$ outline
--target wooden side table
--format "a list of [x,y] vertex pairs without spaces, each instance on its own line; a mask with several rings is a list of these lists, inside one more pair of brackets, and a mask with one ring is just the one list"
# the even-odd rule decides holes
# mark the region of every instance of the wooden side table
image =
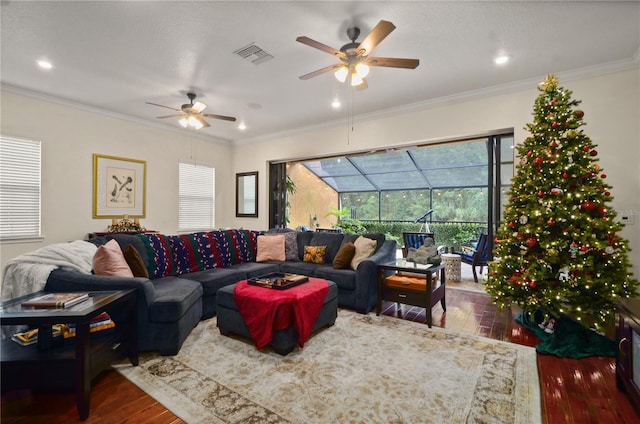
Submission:
[[[0,341],[1,381],[3,390],[32,388],[75,387],[76,401],[80,419],[85,420],[89,417],[91,381],[114,361],[127,357],[133,365],[138,365],[137,317],[135,289],[130,290],[90,292],[90,299],[65,309],[35,309],[21,307],[22,302],[44,294],[39,292],[6,301],[0,304],[0,325],[26,324],[38,328],[38,343],[23,347],[10,339]],[[116,323],[116,327],[111,330],[90,334],[90,320],[105,310]],[[72,339],[61,339],[59,344],[52,339],[51,326],[60,323],[76,325],[76,336]]]
[[[401,259],[397,259],[394,261],[378,265],[379,276],[378,287],[378,299],[376,313],[378,316],[381,311],[382,299],[426,308],[427,326],[432,327],[432,318],[431,309],[437,302],[441,303],[442,308],[446,311],[445,287],[446,283],[445,266],[442,264],[437,265],[427,264],[418,264]],[[404,288],[391,286],[386,283],[385,271],[390,271],[424,275],[425,283],[422,290],[411,287]],[[435,287],[433,277],[440,271],[440,278]]]

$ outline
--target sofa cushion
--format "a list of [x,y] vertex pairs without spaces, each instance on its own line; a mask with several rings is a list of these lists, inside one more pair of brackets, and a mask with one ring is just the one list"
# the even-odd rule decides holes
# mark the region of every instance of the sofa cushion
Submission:
[[355,245],[351,242],[347,242],[349,243],[344,243],[336,255],[333,261],[333,267],[336,269],[345,269],[350,267],[353,258],[355,254]]
[[358,266],[362,261],[371,256],[375,252],[377,244],[375,240],[362,236],[361,236],[356,239],[354,243],[355,249],[355,253],[353,258],[351,262],[351,268],[356,270]]
[[315,271],[320,265],[315,264],[308,262],[296,261],[298,262],[291,261],[287,261],[279,264],[281,272],[287,273],[291,273],[309,276],[315,276]]
[[298,261],[302,261],[304,254],[304,246],[309,245],[312,237],[314,233],[307,231],[299,231],[297,233]]
[[149,321],[154,322],[174,322],[180,320],[189,310],[195,302],[201,302],[201,298],[203,293],[203,288],[199,283],[176,277],[167,277],[158,279],[152,281],[155,288],[155,297],[153,302],[149,307]]
[[281,234],[279,235],[261,235],[257,237],[257,250],[256,261],[258,262],[273,261],[286,261],[285,248],[285,236]]
[[322,266],[317,266],[314,272],[314,277],[323,278],[327,280],[334,281],[340,289],[354,290],[356,286],[356,272],[351,269],[350,267],[346,269],[336,269],[329,265]]
[[255,262],[249,262],[233,266],[232,268],[245,274],[247,279],[262,276],[266,274],[280,272],[279,262],[269,263],[271,262],[265,262],[261,263]]
[[311,240],[307,245],[316,246],[327,246],[325,260],[326,263],[332,263],[334,259],[342,244],[344,238],[344,234],[340,233],[317,232],[312,234]]
[[213,296],[220,288],[225,286],[247,278],[245,271],[236,267],[229,267],[227,268],[218,268],[181,275],[180,278],[197,282],[202,285],[204,296]]
[[134,277],[138,277],[149,278],[148,270],[139,252],[132,245],[128,245],[123,251],[124,257],[132,272]]
[[93,270],[96,275],[126,277],[133,277],[133,274],[126,261],[119,245],[115,240],[111,240],[101,246],[99,246],[93,258]]
[[303,261],[312,263],[317,264],[321,264],[325,263],[326,254],[327,250],[327,246],[304,246],[304,256]]

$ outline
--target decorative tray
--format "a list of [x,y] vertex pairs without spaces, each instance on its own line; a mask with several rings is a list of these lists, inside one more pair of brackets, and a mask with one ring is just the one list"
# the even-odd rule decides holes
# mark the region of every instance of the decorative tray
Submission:
[[284,273],[270,273],[254,278],[248,279],[248,284],[271,289],[281,290],[285,290],[307,282],[310,279],[306,276],[296,274]]

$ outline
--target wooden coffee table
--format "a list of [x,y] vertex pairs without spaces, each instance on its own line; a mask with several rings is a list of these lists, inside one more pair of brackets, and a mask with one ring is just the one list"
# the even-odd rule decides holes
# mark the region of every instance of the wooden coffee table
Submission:
[[[378,291],[378,299],[376,313],[378,316],[381,311],[382,299],[386,300],[426,308],[427,326],[432,327],[432,318],[431,309],[437,302],[441,303],[443,310],[446,310],[445,285],[446,281],[445,276],[445,268],[444,264],[435,265],[429,264],[418,264],[401,259],[396,259],[395,261],[384,263],[378,265],[379,274]],[[419,289],[409,287],[405,288],[391,286],[386,283],[385,271],[389,270],[402,273],[417,274],[416,277],[424,276],[425,280],[425,284]],[[440,277],[438,282],[434,288],[433,277],[440,271]]]
[[[89,299],[65,309],[40,309],[24,308],[20,305],[25,301],[44,294],[39,292],[17,298],[4,302],[0,306],[0,325],[27,325],[38,328],[38,343],[23,347],[10,339],[0,341],[1,381],[3,390],[32,388],[75,387],[77,408],[81,419],[85,421],[89,417],[91,381],[114,361],[127,357],[133,365],[138,365],[137,315],[135,290],[109,291],[89,292]],[[123,317],[116,320],[116,327],[111,330],[90,334],[90,320],[105,311],[112,317]],[[74,339],[52,338],[51,325],[60,323],[76,325],[76,335]]]

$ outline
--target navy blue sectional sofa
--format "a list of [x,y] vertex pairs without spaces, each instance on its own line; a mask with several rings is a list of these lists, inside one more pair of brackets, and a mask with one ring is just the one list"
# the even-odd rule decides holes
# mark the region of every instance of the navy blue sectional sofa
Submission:
[[[356,239],[357,235],[315,232],[295,232],[296,252],[285,261],[256,262],[257,238],[262,232],[243,230],[222,230],[174,236],[151,234],[139,235],[113,234],[95,238],[89,241],[99,246],[114,238],[123,251],[130,245],[137,251],[149,274],[150,278],[138,277],[133,278],[91,275],[63,269],[53,270],[47,281],[45,291],[90,291],[132,288],[137,289],[139,347],[141,351],[158,351],[163,355],[175,355],[190,332],[200,321],[216,314],[216,294],[219,289],[242,280],[274,272],[298,273],[334,281],[338,285],[338,306],[366,314],[377,305],[378,264],[396,259],[396,245],[395,240],[386,240],[383,234],[367,234],[363,236],[376,240],[376,249],[372,256],[361,262],[356,269],[334,269],[332,265],[334,257],[344,243]],[[303,261],[305,246],[327,246],[324,264],[317,264]]]

